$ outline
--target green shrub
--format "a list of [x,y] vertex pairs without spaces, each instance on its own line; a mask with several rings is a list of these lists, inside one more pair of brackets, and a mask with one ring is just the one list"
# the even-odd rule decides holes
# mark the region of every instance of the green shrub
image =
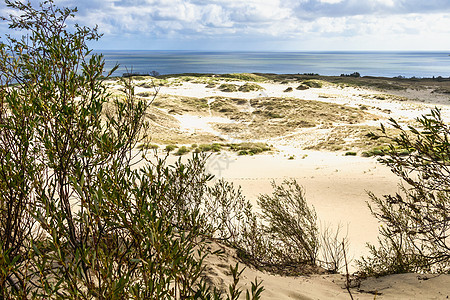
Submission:
[[285,89],[284,92],[292,92],[293,90],[293,88],[291,87],[289,87]]
[[219,85],[219,90],[223,91],[224,92],[237,92],[238,90],[238,89],[237,85],[233,84],[224,84],[226,83]]
[[155,150],[159,148],[159,146],[155,144],[147,143],[143,143],[138,146],[138,149],[150,149]]
[[350,152],[346,152],[345,155],[346,156],[356,156],[357,153],[356,152],[348,151]]
[[222,149],[222,145],[218,143],[213,143],[211,144],[201,144],[195,149],[199,151],[197,152],[220,152]]
[[305,90],[311,88],[309,86],[304,84],[301,84],[295,89],[300,90]]
[[138,93],[137,95],[143,97],[149,97],[153,96],[153,94],[149,92],[140,92],[142,93]]
[[242,92],[247,92],[263,90],[265,88],[263,88],[257,84],[251,83],[245,83],[244,85],[240,86],[238,90]]
[[178,148],[178,146],[171,144],[167,145],[166,144],[165,151],[170,152],[171,152],[177,148]]
[[448,124],[443,121],[439,109],[433,109],[430,114],[418,118],[419,129],[412,127],[405,129],[393,119],[390,119],[391,125],[401,133],[397,136],[393,137],[387,135],[385,127],[381,128],[383,137],[392,140],[389,148],[384,151],[387,157],[381,157],[380,161],[391,168],[392,172],[400,177],[408,185],[400,186],[402,192],[395,195],[387,195],[380,198],[372,193],[369,194],[372,201],[370,207],[373,214],[383,225],[380,231],[380,247],[370,246],[371,256],[360,261],[361,269],[369,274],[380,275],[407,272],[448,272],[450,268],[450,247],[446,241],[450,227],[450,221],[448,217],[448,204],[450,200],[450,185],[448,179],[450,175],[448,165],[450,154],[449,134],[450,128]]
[[175,154],[175,155],[179,155],[179,156],[183,155],[187,153],[189,153],[190,150],[185,146],[180,146],[182,147],[179,147],[176,153]]
[[321,81],[313,80],[306,80],[302,82],[302,84],[307,86],[311,88],[322,88],[323,84]]
[[265,143],[258,143],[244,142],[246,143],[234,144],[229,144],[230,149],[236,152],[238,152],[238,155],[248,155],[248,154],[252,155],[261,153],[267,151],[271,150],[271,147]]

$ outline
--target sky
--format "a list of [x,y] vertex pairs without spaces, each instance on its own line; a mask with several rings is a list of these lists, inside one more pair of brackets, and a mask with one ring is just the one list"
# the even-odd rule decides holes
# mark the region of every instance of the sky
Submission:
[[[450,0],[201,0],[55,0],[56,6],[77,7],[79,11],[74,21],[81,25],[92,26],[98,25],[104,36],[91,47],[101,50],[180,50],[231,51],[411,51],[448,51],[450,47]],[[5,15],[9,12],[2,0],[0,0],[0,15]],[[5,22],[0,22],[0,35],[8,30]]]

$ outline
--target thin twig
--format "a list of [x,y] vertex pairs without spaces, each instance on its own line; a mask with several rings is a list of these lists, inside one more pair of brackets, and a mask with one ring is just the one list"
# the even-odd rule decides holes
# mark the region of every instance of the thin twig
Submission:
[[346,276],[346,281],[345,286],[349,294],[351,299],[354,300],[354,299],[350,290],[350,279],[348,269],[348,265],[345,248],[345,240],[343,239],[342,243],[344,259],[345,260]]

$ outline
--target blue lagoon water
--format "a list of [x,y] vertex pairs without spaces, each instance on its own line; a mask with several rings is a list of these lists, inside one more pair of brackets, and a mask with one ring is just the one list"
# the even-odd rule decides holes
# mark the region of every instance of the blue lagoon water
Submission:
[[197,73],[274,73],[278,74],[317,73],[321,75],[331,75],[338,76],[343,73],[347,74],[358,72],[363,76],[374,76],[393,77],[397,76],[414,77],[450,76],[450,58],[449,53],[441,52],[210,52],[188,51],[127,51],[103,50],[98,52],[104,53],[106,64],[106,70],[110,69],[116,64],[121,65],[114,75],[119,76],[126,72],[141,73],[148,73],[154,70],[162,74]]

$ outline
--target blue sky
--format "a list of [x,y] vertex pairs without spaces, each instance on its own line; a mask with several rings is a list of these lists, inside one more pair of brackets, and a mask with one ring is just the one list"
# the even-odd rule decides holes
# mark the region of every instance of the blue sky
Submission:
[[[54,0],[58,6],[78,7],[79,11],[76,20],[79,24],[93,26],[97,24],[105,36],[91,47],[97,49],[188,50],[288,51],[387,50],[450,50],[450,0],[209,0]],[[0,14],[5,16],[8,12],[2,1],[0,5]],[[0,27],[0,33],[7,31],[4,22]]]

